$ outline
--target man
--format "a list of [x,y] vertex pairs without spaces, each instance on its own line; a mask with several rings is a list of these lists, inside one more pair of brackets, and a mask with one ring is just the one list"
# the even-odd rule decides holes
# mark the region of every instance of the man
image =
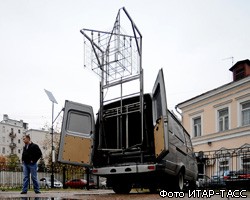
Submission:
[[41,158],[42,154],[42,153],[38,145],[32,142],[29,135],[26,135],[23,137],[23,141],[25,145],[23,148],[22,158],[23,168],[23,186],[21,194],[27,194],[29,182],[29,177],[31,173],[31,178],[33,182],[33,185],[35,193],[38,194],[40,193],[39,182],[38,184],[37,173],[37,161]]

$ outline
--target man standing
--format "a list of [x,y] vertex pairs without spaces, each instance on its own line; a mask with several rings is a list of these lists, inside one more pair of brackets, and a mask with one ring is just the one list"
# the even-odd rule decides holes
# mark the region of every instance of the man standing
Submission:
[[27,194],[29,182],[29,177],[31,173],[31,178],[33,182],[33,185],[35,193],[38,194],[40,193],[39,182],[38,184],[37,173],[37,161],[41,158],[42,154],[42,153],[38,145],[32,142],[29,135],[26,135],[23,137],[23,141],[25,145],[23,148],[22,158],[23,168],[23,186],[21,194]]

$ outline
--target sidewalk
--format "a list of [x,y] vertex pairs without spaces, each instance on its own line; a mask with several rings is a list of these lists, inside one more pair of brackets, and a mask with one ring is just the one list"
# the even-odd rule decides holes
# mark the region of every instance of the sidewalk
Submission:
[[59,199],[82,199],[83,196],[95,195],[106,194],[113,194],[115,193],[111,190],[95,190],[97,189],[89,190],[64,190],[60,189],[58,190],[51,190],[41,191],[41,194],[36,194],[33,190],[29,190],[27,194],[20,194],[21,191],[0,191],[0,199],[11,199],[15,198],[15,199],[19,198],[26,199],[30,198],[34,198],[39,197],[36,199],[52,199],[50,198]]
[[[56,190],[51,190],[41,191],[41,194],[35,194],[35,192],[31,190],[26,194],[20,194],[20,191],[0,191],[0,199],[9,200],[77,200],[81,199],[86,200],[111,200],[115,199],[120,200],[149,200],[169,199],[176,200],[181,198],[173,197],[165,196],[167,197],[162,197],[158,194],[141,193],[140,191],[133,191],[128,195],[120,195],[116,194],[111,190],[92,189],[90,190],[75,190],[67,189],[65,190],[61,189]],[[222,199],[221,195],[214,195],[208,198],[206,197],[188,197],[188,194],[185,193],[183,200],[195,200],[200,199],[205,200],[203,199],[212,200],[231,200],[246,199],[250,199],[250,192],[244,192],[244,198],[232,197],[232,194],[228,199],[225,195]]]

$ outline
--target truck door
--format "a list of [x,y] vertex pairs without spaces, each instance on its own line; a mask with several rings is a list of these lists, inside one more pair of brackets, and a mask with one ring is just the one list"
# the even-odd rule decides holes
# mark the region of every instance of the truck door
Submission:
[[93,139],[92,139],[94,131],[95,125],[94,119],[93,110],[91,106],[81,104],[66,100],[65,103],[61,134],[59,149],[58,161],[63,163],[70,164],[78,165],[87,167],[91,165],[92,143]]
[[160,69],[156,80],[152,91],[153,120],[155,124],[154,132],[155,150],[155,155],[157,159],[160,159],[164,157],[168,153],[169,147],[168,126],[168,113],[166,96],[164,78],[163,71],[164,70]]

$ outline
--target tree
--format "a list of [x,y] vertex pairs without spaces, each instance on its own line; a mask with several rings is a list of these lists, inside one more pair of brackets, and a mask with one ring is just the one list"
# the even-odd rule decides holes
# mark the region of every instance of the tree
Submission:
[[7,161],[8,170],[15,171],[20,168],[20,162],[19,157],[15,154],[11,154],[7,157],[8,163]]
[[7,158],[5,156],[1,155],[0,156],[0,171],[3,170],[7,169],[6,168],[7,162]]
[[47,170],[46,166],[45,165],[44,159],[42,158],[41,158],[38,163],[38,171],[41,172],[46,172]]

